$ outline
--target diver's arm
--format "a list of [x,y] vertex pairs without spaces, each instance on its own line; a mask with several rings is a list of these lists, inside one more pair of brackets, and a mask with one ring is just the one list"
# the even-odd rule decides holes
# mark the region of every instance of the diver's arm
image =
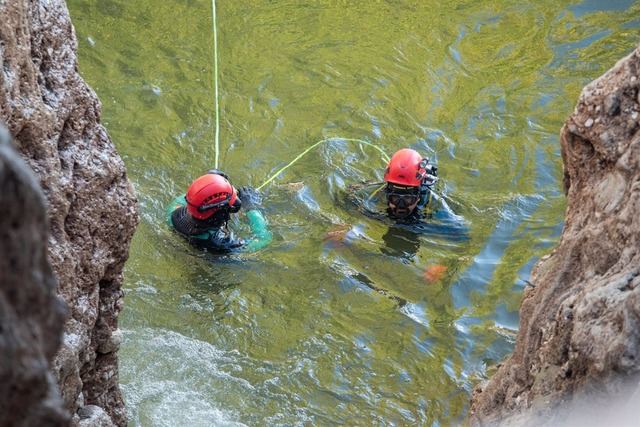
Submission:
[[272,234],[269,230],[266,220],[259,208],[261,204],[261,199],[259,193],[251,187],[242,187],[239,191],[239,198],[241,199],[243,208],[247,210],[246,214],[253,237],[242,249],[247,252],[254,252],[267,246],[272,241]]
[[244,250],[248,252],[255,252],[267,246],[272,241],[272,234],[268,228],[267,222],[262,213],[257,209],[253,209],[246,213],[253,236],[253,239],[251,240],[245,245]]
[[172,215],[175,210],[187,205],[186,204],[185,193],[173,199],[171,203],[167,207],[165,212],[166,214],[166,221],[169,226],[173,227],[174,225],[172,221]]

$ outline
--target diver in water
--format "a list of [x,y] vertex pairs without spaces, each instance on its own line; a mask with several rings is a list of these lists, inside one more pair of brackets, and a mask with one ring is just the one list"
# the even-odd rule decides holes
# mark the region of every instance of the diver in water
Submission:
[[[258,192],[250,187],[241,187],[237,192],[230,182],[226,174],[218,170],[213,169],[195,180],[189,187],[186,194],[176,197],[167,209],[167,221],[169,225],[196,247],[203,248],[217,253],[244,252],[252,252],[260,249],[268,245],[273,237],[268,229],[266,220],[259,209],[261,202]],[[243,239],[234,237],[233,233],[228,226],[231,215],[239,212],[242,207],[245,211],[253,237],[247,241]]]
[[420,219],[420,215],[430,200],[434,185],[437,181],[437,167],[429,163],[428,159],[421,156],[417,151],[410,149],[401,149],[393,155],[385,171],[384,178],[386,185],[384,190],[387,203],[387,213],[389,217],[399,222],[413,222]]
[[[365,182],[349,185],[345,199],[347,209],[355,208],[365,216],[387,223],[389,226],[382,236],[382,244],[378,247],[381,253],[405,263],[414,263],[425,268],[423,276],[428,283],[435,283],[441,280],[448,269],[446,261],[437,262],[437,251],[425,251],[421,254],[420,248],[427,242],[432,249],[441,245],[449,251],[458,246],[464,248],[461,243],[469,241],[469,230],[465,220],[450,208],[443,197],[437,193],[435,187],[438,181],[438,168],[414,150],[406,148],[398,151],[392,156],[385,170],[383,182]],[[391,299],[401,307],[407,306],[407,300],[369,277],[361,270],[353,269],[352,279],[374,291]]]
[[[414,253],[419,245],[418,234],[437,235],[448,240],[457,241],[468,240],[468,229],[463,218],[455,214],[442,197],[438,196],[434,188],[438,180],[437,167],[413,149],[406,148],[398,151],[391,158],[385,171],[383,183],[363,183],[350,186],[348,200],[367,216],[380,220],[391,220],[396,226],[395,231],[387,233],[383,239],[389,243],[396,241],[404,246],[413,241],[412,248],[404,248],[403,252]],[[384,201],[374,197],[382,190],[384,194]],[[437,199],[437,206],[431,202],[432,199]],[[384,202],[384,210],[377,207]],[[379,190],[369,190],[377,185]],[[393,243],[390,247],[398,246]]]

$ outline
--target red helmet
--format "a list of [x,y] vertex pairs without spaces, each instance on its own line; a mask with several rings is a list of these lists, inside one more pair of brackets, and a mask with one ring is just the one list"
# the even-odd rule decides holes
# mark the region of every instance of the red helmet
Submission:
[[202,220],[207,219],[222,208],[232,206],[236,201],[237,197],[237,193],[235,189],[227,179],[221,175],[215,174],[207,174],[195,179],[186,192],[187,210],[194,218]]
[[411,187],[420,187],[423,177],[421,169],[421,163],[424,159],[416,150],[406,148],[398,151],[393,155],[385,171],[384,178],[384,182]]

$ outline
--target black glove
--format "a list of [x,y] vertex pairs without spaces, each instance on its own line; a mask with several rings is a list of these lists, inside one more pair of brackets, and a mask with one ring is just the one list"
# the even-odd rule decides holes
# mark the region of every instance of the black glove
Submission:
[[253,188],[248,186],[243,186],[238,191],[238,195],[242,203],[243,209],[250,210],[257,209],[261,206],[262,202],[261,197],[257,190]]
[[229,180],[229,179],[226,173],[222,172],[221,170],[215,169],[209,169],[207,172],[207,174],[215,174],[223,176],[225,179]]

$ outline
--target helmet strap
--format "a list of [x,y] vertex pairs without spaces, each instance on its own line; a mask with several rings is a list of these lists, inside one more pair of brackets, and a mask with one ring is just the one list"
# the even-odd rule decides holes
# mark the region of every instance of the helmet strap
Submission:
[[430,189],[428,185],[426,185],[424,180],[423,180],[420,186],[419,194],[420,196],[419,202],[417,206],[417,209],[421,210],[425,208],[429,201]]

